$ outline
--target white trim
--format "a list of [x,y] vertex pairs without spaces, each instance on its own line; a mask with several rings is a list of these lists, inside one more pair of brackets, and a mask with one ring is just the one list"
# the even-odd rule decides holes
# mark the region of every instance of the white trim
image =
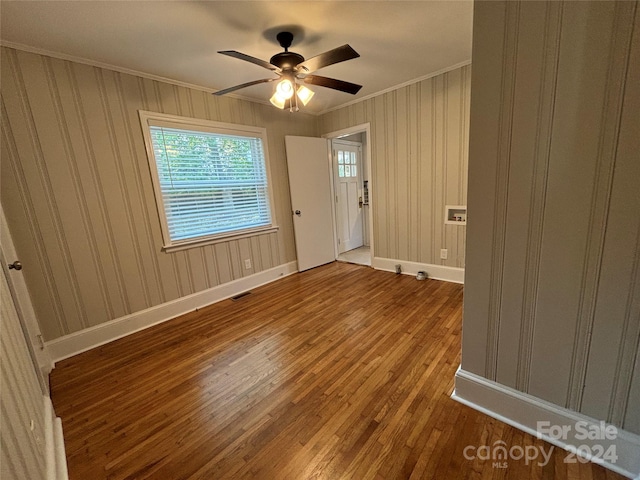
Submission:
[[46,480],[56,480],[56,464],[54,436],[54,417],[52,403],[48,396],[43,396],[44,421],[45,459]]
[[402,268],[402,273],[415,276],[420,271],[425,271],[430,279],[440,280],[455,283],[464,284],[464,268],[452,267],[440,265],[422,263],[393,259],[377,257],[372,257],[372,267],[379,270],[395,272],[395,265],[400,264]]
[[467,60],[454,65],[453,65],[411,80],[386,88],[382,90],[347,102],[337,106],[326,109],[317,114],[318,116],[361,102],[410,85],[432,78],[457,69],[472,64],[471,60]]
[[169,246],[163,246],[162,250],[167,253],[170,253],[187,249],[220,243],[227,242],[231,240],[238,240],[276,232],[280,229],[276,224],[268,227],[262,227],[250,230],[241,231],[244,233],[231,233],[208,237],[200,237],[196,240],[191,240],[180,242],[176,242]]
[[47,396],[43,396],[44,421],[45,451],[46,480],[68,480],[68,475],[62,425],[61,419],[55,415],[51,399]]
[[338,258],[337,231],[337,225],[335,213],[335,192],[331,143],[331,140],[340,137],[358,133],[364,133],[365,137],[365,147],[369,192],[368,225],[369,233],[368,237],[371,257],[375,255],[374,244],[373,213],[374,206],[373,195],[373,190],[375,186],[372,181],[372,166],[371,143],[371,131],[370,122],[361,124],[324,134],[321,137],[329,140],[329,153],[330,171],[332,202],[334,206],[332,210],[334,234],[334,247],[336,259]]
[[68,473],[64,440],[62,422],[60,417],[56,417],[54,420],[54,439],[55,447],[56,469],[56,480],[68,480]]
[[[452,395],[453,399],[490,416],[566,450],[578,455],[577,448],[582,445],[591,446],[598,444],[607,449],[610,445],[614,445],[618,459],[615,464],[598,458],[587,458],[590,460],[629,478],[640,475],[640,436],[618,428],[617,438],[613,440],[592,440],[575,438],[575,426],[577,422],[587,422],[588,427],[599,428],[602,422],[581,414],[558,406],[522,392],[515,390],[459,368],[456,374],[455,389]],[[537,424],[541,421],[547,421],[551,425],[566,426],[570,428],[568,438],[559,440],[537,432]]]
[[279,279],[297,272],[297,262],[293,261],[240,279],[235,280],[143,310],[46,342],[51,356],[56,362],[94,348],[187,313]]

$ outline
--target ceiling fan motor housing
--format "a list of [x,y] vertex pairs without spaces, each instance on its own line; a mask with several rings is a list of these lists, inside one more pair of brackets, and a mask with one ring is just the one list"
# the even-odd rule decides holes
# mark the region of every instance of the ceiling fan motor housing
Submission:
[[293,70],[296,66],[304,61],[304,57],[296,53],[292,52],[282,52],[275,55],[270,59],[270,63],[278,67],[284,71],[289,71]]

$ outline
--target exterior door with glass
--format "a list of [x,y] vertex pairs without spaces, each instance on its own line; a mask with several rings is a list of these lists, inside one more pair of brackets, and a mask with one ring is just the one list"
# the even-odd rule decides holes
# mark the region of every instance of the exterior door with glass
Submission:
[[358,143],[341,140],[332,140],[334,172],[334,182],[336,194],[336,213],[338,244],[338,251],[341,253],[363,246],[362,172],[361,163],[362,146]]

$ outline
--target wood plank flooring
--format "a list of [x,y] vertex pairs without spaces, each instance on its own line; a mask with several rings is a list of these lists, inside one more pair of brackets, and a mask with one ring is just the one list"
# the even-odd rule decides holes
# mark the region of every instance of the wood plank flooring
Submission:
[[466,460],[462,452],[466,445],[490,445],[501,439],[509,445],[534,445],[548,449],[552,446],[449,399],[460,356],[462,286],[433,280],[418,282],[414,278],[343,263],[332,263],[259,288],[237,301],[227,300],[58,363],[50,378],[56,412],[63,422],[71,480],[120,479],[391,479],[622,479],[594,464],[564,464],[565,452],[556,448],[548,465],[509,460],[507,468],[493,468],[490,461]]

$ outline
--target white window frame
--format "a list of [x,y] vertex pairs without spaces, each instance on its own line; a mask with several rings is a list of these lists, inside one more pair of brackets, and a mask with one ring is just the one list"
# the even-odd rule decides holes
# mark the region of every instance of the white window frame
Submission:
[[[139,114],[153,186],[163,239],[163,251],[170,252],[211,244],[275,232],[278,228],[276,220],[273,198],[273,191],[268,150],[267,132],[265,128],[205,120],[140,110]],[[262,143],[267,180],[269,208],[271,216],[271,224],[255,228],[239,230],[175,241],[171,240],[153,145],[150,130],[150,126],[157,126],[197,131],[225,135],[243,136],[260,139]]]

